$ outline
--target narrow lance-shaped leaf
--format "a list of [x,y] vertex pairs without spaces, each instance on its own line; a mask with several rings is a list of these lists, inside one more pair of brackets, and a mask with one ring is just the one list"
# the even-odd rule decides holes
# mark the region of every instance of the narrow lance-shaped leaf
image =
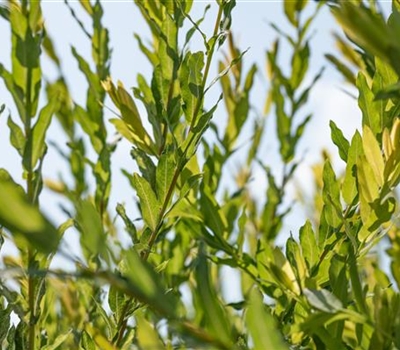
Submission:
[[293,90],[298,88],[302,82],[308,69],[309,63],[310,51],[309,47],[308,42],[302,47],[296,48],[293,55],[292,62],[292,74],[290,80]]
[[[24,98],[25,109],[27,113],[20,117],[31,118],[36,114],[41,84],[41,74],[40,61],[43,21],[39,18],[33,19],[33,23],[29,23],[30,11],[24,12],[17,3],[10,7],[10,22],[12,29],[12,75],[14,83],[20,88]],[[37,2],[36,6],[40,5]],[[27,120],[23,119],[24,123]],[[32,5],[30,10],[32,11]]]
[[379,108],[379,104],[375,101],[375,97],[373,93],[368,85],[367,80],[363,73],[359,73],[357,79],[357,85],[359,92],[358,104],[362,112],[362,124],[368,126],[375,135],[381,133],[383,130],[383,123],[382,121],[383,115],[381,115]]
[[14,122],[11,117],[10,115],[7,121],[7,125],[9,126],[10,132],[10,141],[12,145],[18,152],[22,157],[25,149],[26,142],[26,138],[22,130],[19,125]]
[[[41,110],[38,119],[32,130],[32,148],[30,169],[34,169],[39,159],[43,157],[46,147],[45,140],[46,132],[50,125],[52,117],[58,106],[58,101],[56,96]],[[25,157],[29,152],[26,148],[24,158],[24,162],[28,161]]]
[[302,248],[302,252],[309,270],[310,272],[313,267],[318,261],[319,254],[319,250],[317,244],[315,234],[312,228],[311,222],[307,221],[305,225],[300,228],[300,232],[299,236],[300,240],[300,244]]
[[299,12],[303,10],[307,3],[307,0],[294,0],[292,1],[285,1],[284,4],[284,8],[285,14],[286,16],[293,26],[297,27],[298,25],[298,19],[297,17]]
[[358,193],[356,176],[357,170],[356,168],[357,160],[363,153],[362,138],[358,131],[357,131],[353,137],[351,143],[351,145],[349,149],[345,175],[342,187],[342,192],[343,198],[348,205],[352,204]]
[[223,237],[227,224],[226,219],[218,203],[215,198],[211,192],[208,188],[204,188],[202,195],[200,199],[200,205],[204,218],[204,222],[213,232],[213,233],[219,237]]
[[325,289],[318,290],[314,290],[306,289],[304,293],[310,305],[319,310],[329,313],[334,313],[342,309],[343,306],[340,300],[336,298],[333,294]]
[[368,162],[370,165],[375,176],[375,179],[379,186],[383,186],[384,180],[384,163],[382,153],[380,147],[376,138],[368,126],[364,126],[363,131],[363,145],[364,153]]
[[176,64],[179,59],[177,49],[177,24],[170,14],[165,14],[164,19],[162,25],[162,31],[160,32],[159,47],[158,51],[163,78],[171,84],[172,83],[176,73]]
[[25,122],[26,118],[27,112],[25,107],[24,94],[22,89],[17,85],[15,83],[11,73],[0,63],[0,76],[3,80],[7,89],[10,93],[13,98],[14,102],[16,106],[21,120]]
[[334,227],[338,227],[342,222],[341,218],[338,216],[338,212],[341,212],[340,193],[339,185],[336,179],[335,174],[329,161],[326,161],[324,166],[323,175],[323,180],[324,184],[323,189],[323,200],[327,209],[325,213],[328,224]]
[[370,220],[371,209],[371,204],[379,198],[379,186],[376,180],[372,170],[371,166],[367,161],[365,155],[358,158],[356,166],[357,166],[357,170],[358,190],[360,198],[360,210],[362,219],[365,225]]
[[21,235],[35,248],[45,253],[50,253],[55,251],[58,245],[59,239],[58,232],[48,220],[42,215],[37,207],[30,204],[25,195],[21,191],[19,187],[10,180],[0,180],[0,224],[7,228],[14,235]]
[[150,185],[144,178],[137,174],[134,174],[133,181],[138,196],[140,200],[140,205],[143,217],[144,222],[148,225],[151,230],[154,231],[157,225],[160,206],[156,196]]
[[347,163],[349,149],[350,145],[348,141],[344,136],[342,130],[339,129],[333,120],[331,120],[329,126],[330,124],[331,132],[331,137],[334,144],[338,147],[339,153],[340,158]]
[[163,204],[166,199],[169,190],[172,185],[172,181],[174,176],[174,172],[176,167],[173,154],[169,153],[165,153],[161,155],[158,163],[156,173],[157,195],[159,203]]
[[179,77],[181,89],[181,94],[184,104],[184,108],[183,108],[187,121],[190,122],[195,117],[194,114],[197,103],[199,103],[198,100],[202,98],[203,91],[202,90],[202,85],[203,77],[202,72],[204,65],[204,56],[203,52],[197,52],[193,54],[189,52],[185,57],[182,64]]

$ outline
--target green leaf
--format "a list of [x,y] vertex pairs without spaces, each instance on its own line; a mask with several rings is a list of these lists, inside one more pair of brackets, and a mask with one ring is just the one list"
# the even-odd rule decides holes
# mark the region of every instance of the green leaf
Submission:
[[336,57],[330,54],[325,54],[325,57],[335,66],[336,70],[340,72],[345,79],[350,83],[354,85],[356,85],[356,79],[355,75],[351,69]]
[[377,219],[371,216],[372,210],[372,205],[379,197],[379,187],[371,167],[367,162],[366,156],[362,155],[358,160],[357,165],[357,171],[358,189],[360,201],[360,211],[362,220],[365,226],[368,223],[372,224],[371,220]]
[[292,72],[290,80],[291,85],[293,90],[298,88],[302,82],[307,72],[309,64],[310,51],[309,46],[307,41],[304,46],[300,47],[296,47],[296,48],[293,54],[292,61]]
[[346,305],[348,301],[348,280],[346,275],[347,273],[347,266],[343,257],[338,255],[334,255],[330,262],[329,271],[329,278],[330,284],[332,288],[332,292],[335,296],[339,298],[344,305]]
[[89,334],[85,331],[83,331],[82,334],[80,344],[81,347],[82,345],[83,350],[96,350],[96,345],[95,343]]
[[7,341],[9,345],[8,344],[7,350],[16,350],[15,343],[16,339],[16,330],[14,325],[12,325],[8,332],[7,337]]
[[116,320],[119,320],[121,316],[124,309],[125,309],[128,298],[125,293],[124,293],[114,286],[110,286],[110,288],[108,296],[108,303],[112,312],[113,312]]
[[151,138],[144,127],[142,123],[140,115],[136,105],[133,99],[125,89],[122,83],[119,81],[117,89],[109,78],[101,84],[105,89],[118,109],[120,110],[122,119],[112,119],[110,120],[121,134],[131,142],[135,144],[144,151],[155,155],[155,147]]
[[288,290],[297,295],[301,294],[300,293],[300,287],[297,280],[292,267],[288,260],[286,258],[282,251],[278,247],[274,247],[273,254],[274,262],[269,263],[269,269],[276,282],[280,285],[283,290]]
[[266,202],[262,214],[262,231],[266,239],[271,240],[275,238],[281,226],[284,214],[278,215],[277,212],[278,207],[281,202],[281,192],[277,185],[274,177],[269,168],[265,168],[267,175],[268,183],[268,187],[266,197]]
[[100,152],[96,163],[93,169],[93,174],[96,180],[96,185],[95,200],[96,208],[98,209],[99,213],[103,213],[106,209],[108,205],[108,202],[111,189],[111,160],[110,162],[111,155],[109,147],[106,145]]
[[263,302],[262,294],[260,292],[257,288],[253,288],[250,293],[247,310],[245,315],[245,319],[248,330],[254,343],[254,349],[288,350],[289,348],[284,342],[282,337],[271,314],[267,310]]
[[200,206],[203,216],[205,225],[209,227],[213,232],[216,235],[221,238],[223,237],[226,229],[227,225],[226,219],[217,201],[211,192],[208,187],[205,187],[202,192],[200,200]]
[[134,36],[138,43],[138,45],[143,54],[146,56],[150,63],[154,66],[160,65],[159,58],[156,53],[151,51],[143,42],[142,38],[137,34],[135,32]]
[[309,332],[316,335],[324,345],[324,348],[328,349],[347,350],[347,348],[340,339],[338,339],[329,332],[327,330],[323,325],[328,322],[334,322],[335,320],[339,320],[348,318],[348,315],[343,314],[338,314],[324,313],[320,312],[311,314],[301,326],[301,329],[306,332]]
[[0,344],[2,344],[4,339],[6,338],[10,325],[10,318],[11,308],[9,307],[3,309],[3,305],[0,309]]
[[367,125],[375,135],[380,134],[383,130],[384,125],[382,120],[383,116],[379,107],[379,103],[375,101],[375,97],[374,94],[368,85],[367,80],[363,73],[359,73],[357,77],[357,86],[359,90],[359,94],[358,103],[360,108],[362,112],[362,122],[363,126]]
[[342,223],[342,219],[339,215],[342,210],[340,200],[340,189],[336,177],[329,160],[328,159],[325,163],[323,171],[323,200],[325,204],[326,208],[325,216],[328,224],[333,227],[338,227]]
[[199,52],[193,53],[188,52],[183,60],[182,65],[180,71],[179,78],[181,90],[181,95],[184,103],[183,110],[185,114],[187,122],[191,122],[193,118],[195,118],[198,116],[194,116],[195,109],[199,99],[202,99],[203,95],[202,87],[203,79],[202,71],[204,66],[204,52]]
[[307,220],[306,224],[300,228],[299,237],[303,255],[309,270],[310,271],[318,261],[319,257],[319,251],[316,240],[315,234],[312,228],[311,221]]
[[317,290],[305,289],[303,292],[311,306],[319,310],[329,313],[334,313],[344,308],[340,300],[335,297],[332,293],[325,289]]
[[304,9],[307,4],[308,0],[294,0],[292,1],[284,1],[284,11],[286,16],[293,26],[297,27],[298,25],[298,14]]
[[[26,169],[34,169],[39,159],[43,158],[46,148],[45,139],[46,133],[50,125],[52,117],[58,106],[58,102],[56,98],[54,98],[40,111],[38,119],[32,130],[32,148],[31,150],[27,147],[24,154],[24,162],[25,166],[29,164],[29,167]],[[32,157],[29,159],[29,155]]]
[[351,143],[351,145],[349,149],[345,175],[342,187],[342,193],[344,201],[349,205],[351,205],[358,194],[357,183],[357,175],[356,177],[357,168],[356,164],[363,153],[362,138],[358,131],[357,131],[353,137]]
[[59,240],[58,232],[53,226],[41,213],[37,207],[30,204],[25,194],[21,193],[20,188],[10,180],[6,180],[0,179],[0,224],[10,230],[11,234],[19,236],[20,235],[35,248],[47,254],[54,252],[57,248]]
[[158,221],[159,210],[161,209],[160,203],[158,201],[156,195],[152,189],[149,183],[144,178],[139,175],[135,173],[133,177],[133,183],[140,201],[140,206],[144,221],[153,232],[156,228]]
[[163,204],[165,202],[168,192],[173,185],[172,182],[175,173],[176,165],[174,159],[174,155],[170,152],[161,155],[159,162],[157,166],[156,175],[156,184],[158,201]]
[[363,155],[358,159],[357,166],[357,176],[359,188],[359,195],[365,199],[367,203],[371,203],[375,201],[379,196],[379,186],[374,174],[372,167],[368,162],[366,157]]
[[[199,117],[197,122],[192,130],[193,134],[197,134],[195,138],[196,142],[192,142],[196,148],[199,142],[200,142],[201,138],[209,126],[212,118],[218,106],[219,102],[223,99],[223,95],[221,94],[218,99],[217,101],[211,109],[205,112]],[[189,143],[191,139],[187,139],[184,144],[186,146],[188,141]],[[192,153],[191,152],[187,152],[188,156]]]
[[368,308],[367,308],[365,295],[364,295],[358,270],[357,265],[357,261],[353,250],[350,246],[348,260],[350,277],[352,288],[353,295],[358,309],[366,315],[368,315]]
[[373,86],[375,94],[379,91],[384,87],[388,87],[392,85],[392,84],[396,84],[398,80],[398,76],[391,66],[378,57],[375,57],[375,61],[376,73],[374,74],[379,75],[382,81],[383,85],[383,86],[377,85],[379,86],[375,86],[375,76],[374,79]]
[[331,137],[334,144],[338,147],[340,158],[347,163],[349,149],[350,145],[348,141],[344,136],[342,132],[337,126],[332,119],[330,122],[331,133]]
[[77,61],[79,66],[80,71],[84,74],[89,85],[89,92],[91,92],[95,94],[99,94],[103,91],[101,88],[101,83],[100,78],[97,74],[92,71],[88,62],[76,51],[75,47],[71,47],[71,50],[73,55]]
[[26,138],[21,128],[12,120],[11,116],[10,115],[7,121],[7,125],[9,126],[10,132],[10,141],[12,145],[18,152],[22,157],[25,149],[26,142]]
[[90,118],[90,113],[86,110],[77,104],[76,103],[73,112],[74,116],[77,122],[79,123],[86,135],[90,136],[90,141],[96,153],[100,153],[103,147],[103,140],[99,136],[99,132],[100,128],[99,124],[94,121]]
[[15,83],[11,73],[0,63],[0,75],[2,78],[8,91],[9,91],[13,98],[15,104],[17,108],[19,116],[22,121],[25,121],[26,119],[27,112],[25,107],[24,94],[23,90],[18,86]]
[[283,159],[286,163],[292,159],[293,155],[288,138],[291,133],[291,120],[285,111],[285,101],[283,93],[278,85],[274,84],[273,91],[273,98],[275,105],[276,111],[277,127],[277,131],[280,144],[280,152]]
[[[40,61],[42,34],[43,24],[33,25],[38,28],[38,33],[34,30],[28,30],[29,22],[29,12],[21,11],[19,5],[11,6],[10,17],[10,22],[12,30],[12,73],[13,83],[20,88],[24,101],[26,113],[19,115],[23,118],[31,118],[36,114],[40,90],[42,74],[41,75]],[[22,120],[26,123],[26,119]]]
[[366,159],[370,165],[375,176],[375,180],[379,186],[383,186],[384,182],[384,163],[381,149],[375,136],[371,130],[368,126],[364,126],[363,131],[363,146],[364,152]]
[[286,257],[295,273],[296,279],[299,285],[304,285],[307,274],[307,268],[306,263],[299,244],[290,236],[286,242]]
[[48,34],[46,32],[46,35],[43,40],[42,46],[45,52],[50,59],[59,67],[60,67],[61,62],[57,54],[52,40]]
[[40,348],[43,350],[55,350],[59,349],[62,344],[71,336],[71,331],[67,332],[68,333],[58,335],[54,340],[51,345],[47,345]]
[[163,79],[167,80],[169,84],[173,84],[175,79],[176,71],[176,67],[179,60],[179,56],[177,48],[177,38],[178,40],[177,24],[174,19],[170,15],[166,14],[162,23],[162,27],[160,33],[160,38],[158,52],[161,68]]
[[125,225],[125,229],[131,237],[132,241],[134,244],[138,242],[138,237],[136,228],[131,219],[127,216],[125,208],[122,204],[118,203],[116,209],[116,211],[119,217],[121,217]]

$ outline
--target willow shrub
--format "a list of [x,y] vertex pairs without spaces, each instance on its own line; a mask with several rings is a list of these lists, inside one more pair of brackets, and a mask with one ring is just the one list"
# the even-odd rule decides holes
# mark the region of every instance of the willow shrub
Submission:
[[[400,237],[397,221],[396,188],[400,180],[400,40],[400,17],[398,1],[393,1],[392,12],[387,22],[374,2],[349,1],[309,4],[303,0],[283,2],[289,34],[277,27],[278,38],[266,55],[270,85],[267,100],[256,107],[249,100],[258,66],[245,70],[242,62],[252,57],[236,46],[232,33],[235,1],[216,1],[210,5],[216,7],[215,31],[208,37],[202,27],[203,18],[193,18],[190,13],[193,1],[134,1],[152,34],[150,39],[135,35],[140,49],[152,66],[151,76],[138,75],[133,91],[110,77],[111,54],[108,30],[102,25],[103,9],[100,1],[79,1],[91,22],[90,31],[67,1],[65,9],[76,19],[91,47],[92,57],[86,59],[72,46],[72,54],[88,84],[85,105],[74,102],[61,69],[57,80],[45,83],[42,78],[42,61],[45,54],[60,68],[60,61],[45,30],[40,1],[9,1],[0,7],[0,14],[11,26],[11,67],[0,66],[0,75],[16,106],[11,116],[3,104],[1,118],[7,118],[11,144],[20,155],[24,184],[16,183],[6,169],[0,169],[0,203],[1,243],[8,239],[18,248],[19,256],[2,255],[0,319],[0,342],[2,349],[157,349],[190,348],[282,350],[287,349],[400,349]],[[336,173],[328,156],[316,175],[317,192],[314,203],[308,204],[313,215],[282,248],[276,245],[287,212],[287,185],[291,183],[300,161],[295,150],[312,116],[305,116],[302,109],[322,71],[309,80],[310,27],[321,6],[328,6],[347,36],[337,36],[339,53],[326,56],[358,91],[358,104],[363,116],[359,130],[347,141],[339,127],[331,120],[332,139],[345,166],[344,174]],[[137,213],[128,212],[122,203],[115,208],[109,206],[113,155],[120,142],[129,142],[136,169],[123,169],[139,206]],[[279,151],[281,172],[278,176],[263,159],[262,141],[268,114],[274,117]],[[42,167],[48,147],[56,147],[67,164],[71,181],[42,179]],[[43,185],[53,190],[63,204],[65,221],[57,225],[42,213],[40,199]],[[226,164],[236,153],[244,124],[253,124],[251,138],[236,160],[242,162],[228,190],[220,184],[228,176]],[[242,302],[226,304],[220,289],[229,284],[224,275],[224,265],[236,270],[240,280]],[[249,184],[256,168],[261,167],[269,184],[264,196],[256,200]],[[68,140],[67,145],[46,144],[46,133],[51,123],[59,123]],[[375,247],[382,238],[389,242],[390,271],[380,269]],[[79,232],[81,256],[66,250],[63,236],[68,229]],[[51,267],[53,257],[61,256],[74,266],[74,271]],[[291,56],[290,67],[282,66],[279,47],[286,44]],[[224,131],[212,119],[217,109],[227,117]],[[116,223],[124,225],[130,242],[121,242]],[[203,51],[190,51],[194,35],[203,42]],[[109,122],[120,137],[109,143]],[[211,77],[210,68],[218,65],[219,74]],[[226,53],[224,61],[216,62],[220,50]],[[258,110],[259,119],[251,117],[251,110]],[[109,120],[111,103],[116,115]],[[139,111],[137,104],[143,104],[145,113]],[[223,94],[214,94],[219,84]]]

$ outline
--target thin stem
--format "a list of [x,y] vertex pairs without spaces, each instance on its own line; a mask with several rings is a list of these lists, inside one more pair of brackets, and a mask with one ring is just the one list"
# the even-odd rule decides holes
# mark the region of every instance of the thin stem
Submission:
[[[28,281],[28,301],[30,318],[29,316],[28,335],[29,340],[28,342],[29,350],[35,350],[36,330],[35,294],[35,279],[29,272]],[[32,150],[32,128],[31,124],[32,112],[31,96],[32,82],[32,70],[29,66],[27,69],[26,96],[26,104],[25,108],[26,114],[26,120],[24,121],[25,135],[27,140],[27,144],[26,146],[28,150]],[[33,204],[36,202],[34,184],[34,179],[32,165],[32,156],[31,152],[27,152],[29,158],[26,163],[28,165],[26,185],[27,187],[27,194],[29,201]],[[28,271],[32,271],[34,267],[34,258],[35,252],[33,248],[29,246],[28,255]]]

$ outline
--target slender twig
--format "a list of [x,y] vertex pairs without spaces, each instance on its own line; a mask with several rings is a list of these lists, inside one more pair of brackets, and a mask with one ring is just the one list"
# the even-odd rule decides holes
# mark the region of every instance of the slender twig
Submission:
[[[28,342],[29,350],[35,350],[36,330],[35,294],[35,278],[29,273],[28,280],[28,303],[30,318],[29,316],[28,334],[29,340]],[[31,96],[32,82],[32,68],[28,67],[27,72],[26,89],[25,118],[24,125],[27,142],[26,149],[31,150],[32,148],[32,128],[31,124],[32,112]],[[33,205],[36,201],[34,187],[33,183],[34,179],[33,172],[32,155],[31,151],[25,152],[29,158],[25,163],[28,166],[26,184],[27,190],[27,195],[29,200]],[[34,258],[35,252],[33,247],[29,247],[28,252],[28,269],[31,270],[34,266]]]

